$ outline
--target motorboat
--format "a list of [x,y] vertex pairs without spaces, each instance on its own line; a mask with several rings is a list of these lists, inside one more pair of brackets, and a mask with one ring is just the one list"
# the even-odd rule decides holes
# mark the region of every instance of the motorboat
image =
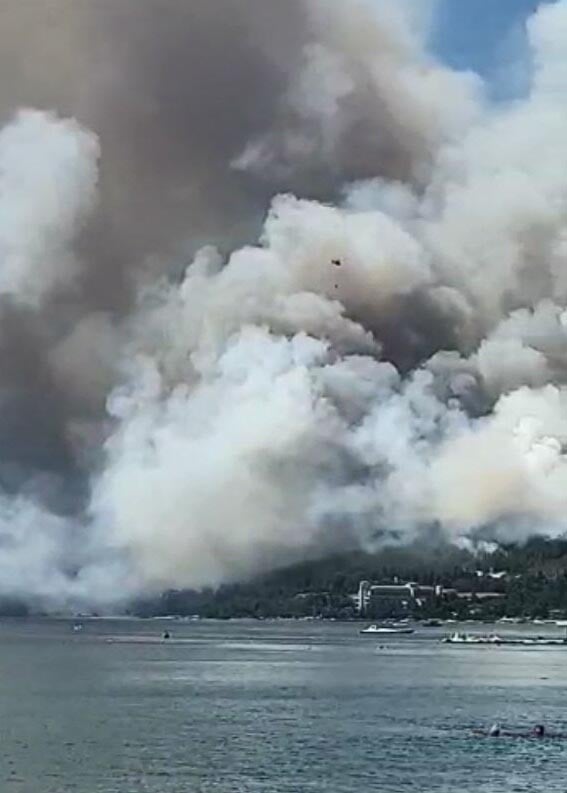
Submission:
[[441,641],[445,643],[458,644],[499,644],[503,641],[499,636],[492,634],[487,636],[456,632],[442,638]]
[[374,624],[360,631],[361,634],[382,635],[395,635],[410,634],[414,633],[414,629],[409,627],[401,626],[381,626]]
[[483,635],[469,634],[456,632],[448,636],[444,637],[441,641],[445,643],[471,645],[487,645],[530,646],[567,646],[567,638],[560,638],[540,636],[529,637],[502,637],[495,634]]

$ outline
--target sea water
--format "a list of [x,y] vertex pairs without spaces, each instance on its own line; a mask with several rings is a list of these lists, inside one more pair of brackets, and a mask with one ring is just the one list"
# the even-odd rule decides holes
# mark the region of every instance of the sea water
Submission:
[[[0,790],[10,793],[275,793],[361,793],[374,790],[382,793],[544,791],[567,791],[567,741],[481,737],[472,732],[498,721],[508,728],[522,730],[542,721],[550,730],[567,732],[567,649],[444,645],[437,630],[423,628],[411,636],[361,637],[355,624],[307,622],[183,622],[87,620],[79,632],[66,620],[0,621]],[[166,627],[172,638],[161,639]]]

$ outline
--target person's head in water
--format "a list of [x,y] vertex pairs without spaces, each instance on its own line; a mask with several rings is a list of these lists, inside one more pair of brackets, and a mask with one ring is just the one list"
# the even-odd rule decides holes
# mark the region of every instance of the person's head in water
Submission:
[[489,733],[488,733],[490,737],[496,737],[500,736],[501,729],[499,724],[493,724],[489,730]]
[[538,724],[534,726],[533,734],[537,737],[544,737],[545,733],[545,730],[544,725]]

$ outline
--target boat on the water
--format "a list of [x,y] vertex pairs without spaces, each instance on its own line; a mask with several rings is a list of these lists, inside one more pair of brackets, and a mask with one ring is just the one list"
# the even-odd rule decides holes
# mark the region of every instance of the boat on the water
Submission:
[[500,644],[502,640],[499,636],[491,634],[492,635],[479,635],[456,632],[447,636],[446,636],[441,639],[442,643],[461,644]]
[[374,635],[378,634],[385,635],[413,634],[415,629],[403,626],[381,626],[374,624],[360,631],[361,634],[369,634]]
[[448,636],[444,637],[441,641],[445,643],[472,645],[502,645],[525,646],[567,646],[567,638],[538,636],[534,637],[502,637],[495,634],[485,635],[469,634],[456,632]]

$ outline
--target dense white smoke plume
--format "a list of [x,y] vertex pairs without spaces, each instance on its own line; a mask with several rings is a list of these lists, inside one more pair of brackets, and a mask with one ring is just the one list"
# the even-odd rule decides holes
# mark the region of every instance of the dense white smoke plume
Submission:
[[81,223],[92,209],[96,195],[98,144],[96,137],[84,130],[74,121],[62,121],[41,112],[26,111],[18,114],[14,120],[0,131],[0,258],[0,295],[11,295],[15,300],[38,304],[54,290],[67,287],[73,278],[76,265],[71,246]]
[[[253,0],[241,0],[231,41],[223,21],[187,2],[177,9],[176,47],[188,22],[209,34],[213,62],[208,90],[187,88],[187,106],[171,104],[177,73],[174,67],[147,83],[149,137],[133,137],[128,167],[121,163],[129,112],[140,113],[144,84],[161,44],[126,53],[117,94],[137,100],[120,115],[115,94],[106,106],[106,73],[88,84],[83,103],[71,108],[80,121],[64,121],[51,113],[21,111],[0,134],[0,428],[0,535],[0,592],[40,597],[50,602],[106,602],[165,587],[215,585],[330,549],[410,541],[434,526],[456,541],[522,539],[535,532],[562,534],[567,506],[567,87],[567,0],[543,5],[528,23],[532,81],[527,97],[493,106],[477,76],[452,72],[430,58],[412,2],[294,2],[271,54],[267,39],[283,20]],[[260,112],[233,97],[234,127],[211,142],[217,94],[225,99],[231,62],[243,63],[235,84],[255,78]],[[174,35],[145,1],[127,4],[124,19],[145,36]],[[275,194],[256,243],[227,252],[227,243],[253,227],[267,192]],[[147,184],[131,166],[152,152]],[[178,140],[188,117],[197,119],[195,137]],[[95,29],[109,31],[108,5]],[[211,242],[189,258],[187,252],[205,237]],[[218,123],[231,124],[224,105]],[[105,138],[111,151],[105,171]]]

